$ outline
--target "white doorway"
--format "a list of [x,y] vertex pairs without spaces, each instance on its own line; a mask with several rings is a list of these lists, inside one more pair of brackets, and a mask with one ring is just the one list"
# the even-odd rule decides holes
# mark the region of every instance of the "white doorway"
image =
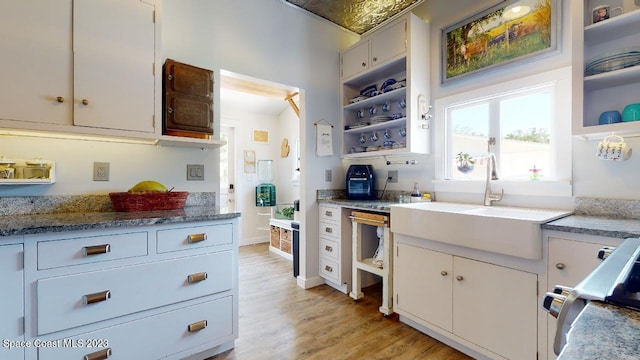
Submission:
[[235,127],[221,125],[220,132],[220,136],[221,140],[226,141],[226,145],[220,148],[220,205],[221,211],[234,212],[236,211],[235,197],[235,158],[236,154],[235,147]]

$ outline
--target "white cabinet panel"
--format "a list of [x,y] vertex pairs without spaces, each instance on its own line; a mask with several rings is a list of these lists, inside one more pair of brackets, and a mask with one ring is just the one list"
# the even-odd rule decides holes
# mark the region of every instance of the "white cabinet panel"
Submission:
[[[82,359],[85,355],[102,350],[111,349],[113,355],[108,358],[116,360],[143,359],[157,359],[164,358],[171,354],[175,354],[193,347],[228,338],[233,335],[233,300],[230,295],[219,299],[144,318],[139,320],[73,337],[54,340],[56,344],[77,346],[45,347],[38,349],[38,359],[43,360],[57,360]],[[192,332],[188,331],[188,325],[206,320],[207,325],[204,329]],[[169,354],[165,349],[171,349]]]
[[[42,279],[37,281],[38,334],[40,335],[88,324],[140,311],[228,290],[233,287],[233,259],[231,251],[222,252],[107,270],[82,273],[66,276]],[[103,301],[85,304],[84,300],[85,296],[99,293],[109,290],[109,296]],[[189,283],[187,276],[204,272],[208,275],[205,281]]]
[[23,359],[24,350],[20,347],[10,349],[2,344],[3,341],[19,341],[23,340],[24,331],[23,326],[24,307],[23,270],[22,258],[23,244],[17,244],[15,245],[4,245],[0,246],[0,279],[2,279],[2,294],[0,297],[0,359],[14,360]]
[[342,77],[347,78],[369,69],[370,64],[369,57],[369,41],[364,41],[357,45],[346,50],[342,55]]
[[394,24],[382,31],[372,36],[370,41],[371,59],[372,66],[380,65],[393,58],[401,55],[405,53],[407,49],[407,23],[406,20]]
[[0,39],[0,47],[2,51],[2,66],[0,70],[3,85],[0,89],[0,98],[2,102],[0,109],[0,119],[39,123],[45,123],[71,125],[72,119],[72,109],[69,104],[73,101],[72,74],[71,28],[72,0],[21,0],[19,1],[1,1],[0,6],[0,33],[4,34]]

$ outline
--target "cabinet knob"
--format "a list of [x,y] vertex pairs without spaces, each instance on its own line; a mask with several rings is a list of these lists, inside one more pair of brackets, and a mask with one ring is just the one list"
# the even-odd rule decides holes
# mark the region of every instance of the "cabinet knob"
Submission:
[[366,63],[364,61],[362,64],[362,67],[366,67]]
[[90,104],[89,103],[88,99],[83,99],[82,98],[81,103],[86,106],[86,105]]
[[84,356],[84,360],[102,360],[107,359],[112,355],[112,351],[111,348],[107,348],[102,350],[91,353]]
[[332,247],[327,245],[326,244],[325,249],[326,251],[331,252],[333,251]]
[[56,99],[57,102],[59,103],[63,103],[64,101],[64,97],[60,96],[59,95]]
[[170,74],[167,76],[168,81],[169,80],[173,80],[174,76]]
[[561,270],[565,268],[565,264],[561,263],[558,263],[555,265],[557,269]]
[[462,281],[464,280],[463,276],[458,275],[456,278],[456,280],[461,281]]
[[326,227],[325,230],[325,232],[330,233],[332,233],[332,228],[328,227]]
[[206,328],[208,324],[207,321],[208,320],[203,320],[188,325],[188,331],[192,333],[195,332],[199,331]]
[[326,271],[331,272],[333,271],[332,267],[327,265],[326,264],[325,269]]
[[373,59],[373,62],[376,62],[377,61],[377,57],[373,57],[372,61]]
[[441,274],[443,276],[447,276],[448,274],[448,272],[446,271],[441,271],[440,275]]
[[174,112],[173,108],[169,107],[168,106],[167,111],[170,115],[171,114]]
[[325,215],[331,217],[332,216],[332,212],[331,211],[327,211],[326,210]]

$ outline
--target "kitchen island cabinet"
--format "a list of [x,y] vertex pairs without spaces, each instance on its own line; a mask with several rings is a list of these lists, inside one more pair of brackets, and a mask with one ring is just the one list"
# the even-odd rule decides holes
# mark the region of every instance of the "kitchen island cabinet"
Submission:
[[[203,359],[233,347],[238,334],[238,267],[237,214],[218,214],[213,210],[202,209],[186,210],[77,216],[77,223],[72,224],[72,214],[33,215],[28,217],[33,225],[22,226],[19,221],[10,225],[0,222],[0,230],[17,233],[0,239],[18,239],[19,247],[15,245],[0,245],[0,252],[9,246],[13,252],[24,250],[24,295],[24,329],[18,336],[31,346],[21,345],[25,359],[104,358],[110,353],[126,359],[134,358]],[[99,219],[115,216],[113,222],[101,223]],[[37,225],[39,221],[52,223],[50,227]],[[66,225],[55,222],[66,216]],[[8,350],[0,347],[0,358],[5,358],[3,353]],[[7,216],[15,220],[21,216]]]

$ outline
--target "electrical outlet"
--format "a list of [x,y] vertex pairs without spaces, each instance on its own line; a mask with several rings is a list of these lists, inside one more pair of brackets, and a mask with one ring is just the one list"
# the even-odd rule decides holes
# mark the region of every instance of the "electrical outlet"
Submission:
[[93,181],[109,181],[109,169],[110,163],[106,162],[94,162],[93,165]]
[[388,173],[388,182],[391,183],[397,183],[398,181],[398,171],[396,170],[389,170]]
[[202,164],[187,164],[187,175],[186,177],[187,181],[204,181],[204,165]]
[[325,170],[325,182],[331,182],[332,180],[332,171],[330,170]]

